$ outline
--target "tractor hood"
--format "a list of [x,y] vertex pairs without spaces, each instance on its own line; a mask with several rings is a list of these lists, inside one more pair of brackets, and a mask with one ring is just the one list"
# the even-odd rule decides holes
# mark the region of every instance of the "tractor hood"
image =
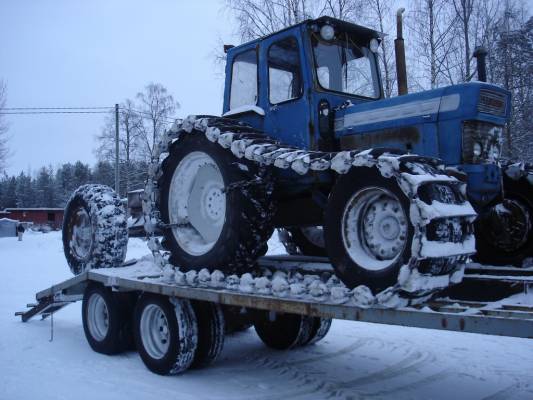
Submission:
[[[338,109],[335,115],[334,129],[343,149],[360,149],[372,147],[392,147],[443,158],[449,158],[439,151],[441,142],[452,141],[461,142],[461,122],[468,120],[479,120],[503,126],[509,117],[510,103],[510,93],[499,87],[481,82],[473,82],[371,102],[352,104]],[[453,121],[456,129],[443,129],[448,127]]]

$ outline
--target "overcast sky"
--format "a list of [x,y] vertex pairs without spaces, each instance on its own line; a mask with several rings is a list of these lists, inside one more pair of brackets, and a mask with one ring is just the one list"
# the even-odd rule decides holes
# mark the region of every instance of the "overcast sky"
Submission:
[[[220,43],[239,44],[232,34],[231,19],[222,9],[223,0],[143,0],[0,0],[0,79],[4,79],[8,86],[8,107],[58,107],[111,106],[133,96],[151,81],[163,84],[181,105],[178,116],[183,117],[190,114],[221,114],[223,78],[220,68],[215,68],[213,53]],[[40,115],[9,116],[12,157],[8,161],[8,174],[16,174],[50,164],[55,167],[64,162],[81,160],[92,165],[96,159],[93,150],[96,144],[95,139],[104,123],[104,114],[70,115]],[[530,8],[533,0],[526,0]]]
[[[128,98],[132,98],[149,82],[161,82],[181,104],[179,116],[197,113],[206,114],[220,114],[222,107],[222,94],[223,80],[219,71],[215,71],[213,55],[220,38],[232,42],[232,33],[219,0],[186,1],[168,0],[137,1],[133,0],[48,0],[0,0],[0,75],[8,84],[8,107],[58,107],[111,106]],[[103,125],[104,114],[70,115],[47,115],[8,116],[11,148],[14,154],[10,159],[7,172],[11,174],[49,164],[55,166],[63,162],[81,160],[92,165],[94,161],[95,136]]]

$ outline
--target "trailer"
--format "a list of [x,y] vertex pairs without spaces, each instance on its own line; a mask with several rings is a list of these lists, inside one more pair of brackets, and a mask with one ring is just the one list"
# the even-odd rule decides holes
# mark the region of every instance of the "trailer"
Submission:
[[[89,270],[37,293],[36,303],[28,304],[28,310],[16,313],[25,322],[38,315],[44,319],[68,305],[83,300],[83,325],[88,342],[95,351],[107,354],[117,353],[123,350],[136,348],[148,369],[158,374],[178,374],[192,367],[202,367],[214,362],[222,350],[227,324],[236,324],[237,317],[254,325],[259,336],[267,346],[277,349],[289,349],[314,343],[326,335],[333,319],[338,319],[433,329],[524,338],[533,338],[533,306],[513,304],[507,301],[492,302],[443,297],[426,301],[414,306],[391,308],[374,304],[364,306],[353,298],[312,297],[291,295],[290,288],[283,292],[270,290],[269,294],[243,288],[244,277],[240,276],[238,284],[231,275],[218,282],[196,274],[194,279],[187,277],[180,281],[146,260],[133,260],[120,267]],[[299,273],[324,283],[330,276],[331,265],[321,258],[289,256],[268,256],[259,259],[258,266],[289,276]],[[506,273],[501,282],[508,283],[508,293],[527,292],[533,288],[533,270],[527,269],[522,271],[484,267],[474,265],[467,269],[464,282],[469,285],[487,280],[493,282],[487,273]]]

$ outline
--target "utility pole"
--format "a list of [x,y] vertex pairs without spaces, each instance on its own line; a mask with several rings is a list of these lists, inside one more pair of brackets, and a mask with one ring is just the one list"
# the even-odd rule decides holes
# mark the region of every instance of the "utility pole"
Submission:
[[120,196],[120,190],[119,161],[119,105],[115,103],[115,189],[116,193]]

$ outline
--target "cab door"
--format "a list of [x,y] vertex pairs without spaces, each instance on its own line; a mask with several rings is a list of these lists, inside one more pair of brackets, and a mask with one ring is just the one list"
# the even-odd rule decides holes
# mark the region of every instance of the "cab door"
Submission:
[[283,34],[279,34],[265,40],[261,45],[261,60],[266,62],[261,63],[264,67],[262,73],[262,86],[265,90],[264,102],[265,112],[264,129],[267,134],[286,144],[307,149],[311,148],[309,108],[302,65],[303,56],[301,38],[291,30]]

